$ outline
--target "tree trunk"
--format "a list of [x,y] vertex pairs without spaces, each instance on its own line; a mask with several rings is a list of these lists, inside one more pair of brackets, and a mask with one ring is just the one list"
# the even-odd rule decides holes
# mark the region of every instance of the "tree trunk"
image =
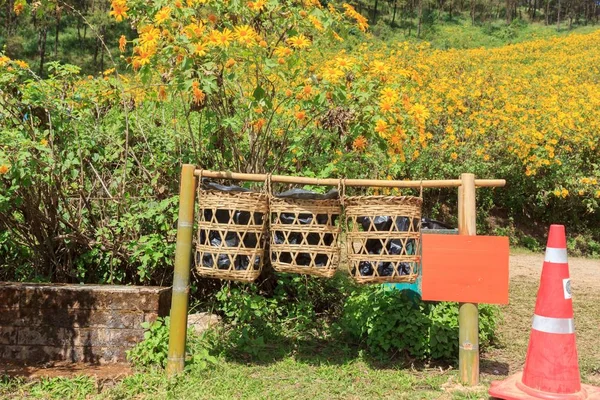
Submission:
[[557,11],[557,30],[560,30],[561,14],[561,0],[558,0]]
[[393,15],[392,22],[391,21],[392,27],[395,23],[395,21],[397,9],[397,0],[394,1]]
[[377,24],[376,23],[377,13],[378,4],[378,0],[375,0],[374,8],[373,11],[373,15],[372,19],[373,21],[373,25]]
[[550,0],[546,0],[545,20],[545,25],[548,26],[549,24],[549,6]]
[[511,0],[506,0],[506,23],[509,24],[512,22],[512,15]]
[[55,59],[57,56],[57,52],[59,39],[60,21],[60,13],[59,15],[57,10],[57,15],[55,31],[54,53],[54,55]]
[[47,26],[45,25],[40,28],[38,35],[38,51],[40,59],[40,64],[39,73],[42,78],[44,74],[45,53],[46,51],[47,31]]
[[420,38],[422,26],[422,4],[423,0],[418,0],[418,22],[417,33],[417,37]]
[[475,0],[471,0],[471,23],[473,27],[475,24]]

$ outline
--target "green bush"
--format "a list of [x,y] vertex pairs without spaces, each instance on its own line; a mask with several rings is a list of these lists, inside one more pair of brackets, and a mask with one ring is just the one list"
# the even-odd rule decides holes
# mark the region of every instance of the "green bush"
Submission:
[[[127,352],[127,358],[133,365],[139,368],[148,368],[155,367],[164,368],[167,364],[170,320],[167,316],[166,318],[158,318],[154,323],[143,322],[142,327],[146,330],[143,341],[139,343],[132,349]],[[186,342],[186,367],[192,367],[204,369],[216,364],[216,358],[211,355],[204,339],[200,337],[190,330]]]
[[[380,286],[357,290],[351,295],[346,303],[340,325],[341,330],[352,338],[366,345],[367,349],[375,355],[381,356],[393,352],[407,353],[413,357],[451,360],[458,354],[458,304],[445,302],[437,303],[430,303],[412,300],[400,291]],[[480,304],[480,346],[484,347],[492,342],[499,315],[498,307]]]

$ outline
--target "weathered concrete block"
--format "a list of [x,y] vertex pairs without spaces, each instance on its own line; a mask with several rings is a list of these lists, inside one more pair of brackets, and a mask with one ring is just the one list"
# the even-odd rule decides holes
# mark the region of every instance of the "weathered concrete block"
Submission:
[[0,330],[0,345],[8,345],[15,344],[17,343],[18,333],[18,328],[12,327],[2,327]]
[[17,320],[18,326],[32,326],[45,325],[59,327],[95,327],[128,329],[135,328],[141,328],[141,324],[144,320],[144,311],[115,310],[96,310],[74,309],[46,309],[24,308],[20,310],[20,318]]
[[33,360],[36,362],[61,361],[96,363],[113,363],[126,361],[126,352],[128,349],[124,347],[86,347],[76,346],[70,347],[48,346],[24,346],[16,345],[14,346],[0,346],[0,359],[20,360],[30,362]]
[[0,359],[17,359],[31,362],[57,360],[64,360],[94,362],[125,362],[125,351],[143,339],[142,322],[152,320],[169,314],[171,288],[98,285],[88,285],[0,283]]
[[[168,301],[170,297],[170,288],[152,287],[142,287],[107,285],[28,284],[7,284],[0,288],[0,293],[4,290],[11,291],[16,287],[22,291],[19,297],[19,307],[24,308],[55,309],[59,308],[99,310],[129,310],[161,312],[169,306]],[[13,304],[16,299],[12,298]]]
[[21,321],[20,312],[19,308],[0,308],[0,327],[5,326],[21,326]]

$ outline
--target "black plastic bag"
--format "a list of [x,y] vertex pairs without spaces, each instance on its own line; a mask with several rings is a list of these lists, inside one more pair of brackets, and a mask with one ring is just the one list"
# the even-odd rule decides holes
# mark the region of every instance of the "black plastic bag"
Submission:
[[[249,257],[250,256],[244,255],[236,255],[235,258],[234,262],[234,266],[235,270],[247,270],[250,264]],[[254,258],[254,269],[258,269],[260,262],[260,256],[259,258],[258,256]]]
[[425,230],[430,229],[453,229],[455,228],[446,223],[438,221],[423,217],[421,220],[421,229]]
[[327,194],[321,194],[302,189],[296,188],[274,195],[279,198],[285,198],[305,200],[316,200],[337,199],[339,196],[338,190],[334,189],[330,190]]
[[[231,264],[229,257],[225,254],[217,254],[217,268],[224,270],[228,269]],[[215,258],[215,254],[204,253],[202,259],[202,266],[206,268],[213,268]]]
[[415,239],[408,239],[406,242],[406,254],[409,255],[415,255],[416,253],[416,243]]
[[402,251],[402,245],[401,240],[397,239],[391,239],[393,240],[389,240],[386,246],[386,248],[388,252],[388,254],[393,255],[400,255]]
[[392,263],[388,262],[379,262],[378,264],[377,271],[380,276],[392,276],[394,272],[394,267]]
[[[364,231],[374,231],[372,230],[381,231],[390,231],[392,224],[392,218],[389,216],[376,216],[372,219],[369,217],[362,216],[357,218],[357,222],[361,224]],[[372,223],[373,226],[371,226],[371,221]]]
[[408,231],[410,227],[410,219],[407,217],[397,217],[395,223],[396,229],[399,231]]
[[233,185],[229,186],[223,185],[209,181],[208,179],[204,178],[203,180],[202,178],[202,183],[203,189],[208,190],[215,190],[225,192],[251,192],[251,190],[239,186]]
[[374,272],[371,262],[365,261],[361,261],[359,264],[359,272],[361,276],[372,276]]
[[323,267],[327,265],[329,261],[329,256],[326,254],[317,254],[315,258],[315,265],[318,267]]
[[401,262],[403,263],[399,263],[398,268],[398,274],[401,275],[409,275],[411,272],[411,263],[405,262]]
[[311,262],[311,257],[309,253],[298,253],[295,261],[297,265],[302,266],[309,266]]
[[366,244],[366,249],[369,255],[370,254],[381,254],[383,247],[381,240],[377,239],[367,239]]

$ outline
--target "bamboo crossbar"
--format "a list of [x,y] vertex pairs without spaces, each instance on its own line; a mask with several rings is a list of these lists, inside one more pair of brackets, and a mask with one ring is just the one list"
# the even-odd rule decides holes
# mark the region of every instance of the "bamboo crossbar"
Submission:
[[[443,180],[386,180],[364,179],[344,179],[344,185],[348,187],[364,186],[375,187],[416,188],[435,188],[458,187],[462,185],[461,179]],[[195,169],[194,175],[210,178],[262,182],[266,181],[268,174],[262,174],[239,173],[223,171],[212,171]],[[341,179],[327,178],[320,178],[300,177],[280,175],[271,175],[271,182],[313,185],[338,186]],[[475,179],[475,187],[503,187],[507,182],[503,179]]]

